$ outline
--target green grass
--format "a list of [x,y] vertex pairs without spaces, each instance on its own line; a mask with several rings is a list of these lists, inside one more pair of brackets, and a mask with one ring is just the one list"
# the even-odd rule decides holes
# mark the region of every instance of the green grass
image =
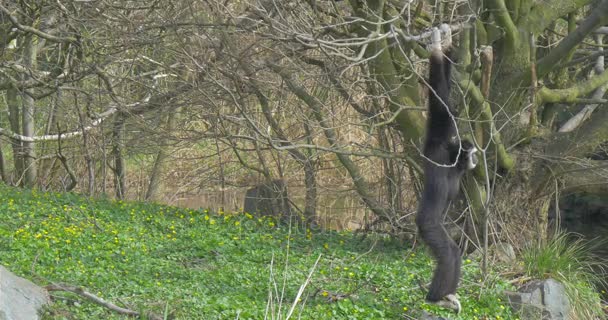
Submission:
[[605,319],[605,314],[602,309],[599,291],[595,285],[605,283],[605,265],[600,258],[592,254],[594,246],[606,246],[605,242],[600,241],[593,245],[580,237],[559,230],[547,243],[528,246],[522,253],[522,260],[524,264],[524,271],[528,276],[538,279],[552,278],[562,283],[566,290],[571,306],[571,312],[570,319]]
[[[140,311],[151,311],[162,316],[166,312],[179,319],[263,319],[269,310],[275,319],[283,319],[296,301],[292,318],[313,319],[417,319],[424,310],[453,319],[511,319],[510,312],[503,300],[502,290],[510,287],[498,279],[481,287],[479,269],[476,262],[465,260],[463,281],[459,293],[465,311],[458,316],[424,303],[424,294],[418,284],[420,279],[429,281],[433,262],[423,251],[410,251],[407,246],[380,236],[371,236],[363,240],[349,232],[327,232],[295,231],[268,218],[257,218],[247,214],[218,214],[143,203],[86,199],[75,195],[24,191],[0,185],[0,263],[16,273],[42,285],[54,282],[80,286],[108,301]],[[67,293],[53,292],[59,297],[45,315],[45,319],[126,319],[121,316]],[[300,294],[302,284],[308,284]]]

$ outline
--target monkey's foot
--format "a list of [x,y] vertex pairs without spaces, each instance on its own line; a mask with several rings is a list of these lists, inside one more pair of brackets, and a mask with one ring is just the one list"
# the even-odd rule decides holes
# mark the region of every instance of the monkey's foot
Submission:
[[457,295],[455,294],[447,294],[442,300],[436,301],[430,301],[428,302],[434,304],[443,308],[450,309],[458,313],[460,312],[462,308]]

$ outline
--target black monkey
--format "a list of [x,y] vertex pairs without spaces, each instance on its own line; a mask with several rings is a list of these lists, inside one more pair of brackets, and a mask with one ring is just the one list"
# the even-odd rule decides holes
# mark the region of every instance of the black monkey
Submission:
[[416,218],[416,222],[421,238],[428,246],[437,260],[437,264],[427,297],[427,301],[460,311],[460,303],[455,295],[459,280],[461,264],[460,249],[443,228],[442,220],[451,200],[455,198],[458,193],[460,180],[466,170],[472,170],[477,164],[477,150],[473,144],[466,140],[461,140],[457,134],[455,119],[457,112],[448,102],[450,86],[451,60],[439,49],[434,49],[430,58],[429,84],[431,89],[429,93],[429,106],[426,136],[423,151],[425,157],[424,174],[424,188]]

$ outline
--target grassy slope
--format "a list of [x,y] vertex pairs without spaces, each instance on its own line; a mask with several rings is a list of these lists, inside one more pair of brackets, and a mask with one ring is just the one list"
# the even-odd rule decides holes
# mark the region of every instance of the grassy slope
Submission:
[[[422,252],[414,252],[389,240],[369,237],[365,240],[350,233],[295,231],[276,225],[270,218],[258,219],[247,214],[221,215],[150,204],[92,200],[69,194],[56,194],[24,191],[0,185],[0,263],[14,272],[42,285],[52,282],[62,282],[81,286],[107,300],[139,310],[151,310],[159,314],[167,307],[177,319],[236,319],[263,319],[267,305],[270,286],[274,290],[273,314],[286,313],[317,258],[322,256],[295,312],[304,319],[372,319],[417,318],[423,309],[455,319],[509,319],[508,309],[500,299],[504,283],[497,281],[483,289],[477,285],[478,271],[476,263],[468,261],[464,262],[464,279],[460,291],[464,312],[457,317],[424,303],[417,279],[429,279],[433,262]],[[77,297],[65,293],[69,299],[59,299],[45,317],[49,319],[121,319],[124,318],[87,302],[73,304]],[[345,299],[329,302],[336,294],[345,295]]]

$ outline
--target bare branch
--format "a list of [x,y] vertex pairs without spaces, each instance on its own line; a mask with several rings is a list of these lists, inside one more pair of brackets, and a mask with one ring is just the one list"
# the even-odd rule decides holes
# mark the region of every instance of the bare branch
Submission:
[[584,21],[580,25],[577,29],[570,33],[547,55],[538,62],[537,73],[538,78],[541,78],[548,74],[554,67],[559,66],[559,62],[562,58],[566,57],[568,52],[577,45],[588,35],[600,26],[608,23],[608,0],[605,0],[600,3]]
[[[579,126],[587,119],[588,119],[593,112],[600,104],[594,103],[596,104],[588,104],[580,111],[574,116],[567,121],[559,130],[559,132],[569,132],[573,130]],[[603,54],[598,56],[594,70],[596,74],[600,74],[604,72],[605,69],[604,64],[604,58]],[[592,96],[592,99],[602,99],[607,89],[606,84],[596,89]],[[598,50],[599,52],[603,52],[602,41],[603,36],[599,35],[601,36],[597,36]]]
[[[316,97],[309,94],[307,90],[295,81],[291,73],[283,67],[269,61],[266,64],[274,71],[280,75],[292,92],[308,106],[312,110],[315,117],[319,123],[330,145],[334,146],[339,144],[337,134],[328,122],[323,112],[323,106]],[[345,167],[354,183],[356,189],[362,199],[370,209],[378,216],[390,219],[389,212],[381,206],[372,194],[368,183],[361,173],[356,163],[347,155],[337,153],[336,155],[341,163]]]
[[2,11],[15,27],[21,31],[34,34],[41,38],[45,39],[49,41],[54,42],[73,43],[77,42],[77,39],[73,37],[60,37],[49,34],[29,26],[24,25],[20,24],[18,20],[12,15],[10,11],[1,4],[0,5],[0,11]]
[[99,117],[93,121],[90,125],[83,128],[82,129],[67,133],[51,135],[36,136],[30,137],[17,134],[13,132],[8,129],[0,128],[0,134],[19,141],[26,142],[51,141],[62,139],[66,139],[73,138],[79,136],[83,134],[83,132],[88,131],[102,123],[103,121],[118,110],[116,106],[111,106],[109,109],[99,115]]
[[[123,308],[105,300],[85,290],[84,288],[80,287],[62,284],[53,284],[45,286],[46,291],[63,291],[73,293],[78,295],[98,305],[111,310],[120,314],[129,316],[134,317],[138,317],[143,316],[141,312],[136,311],[125,308]],[[163,317],[150,313],[144,313],[149,318],[155,320],[161,320]]]

